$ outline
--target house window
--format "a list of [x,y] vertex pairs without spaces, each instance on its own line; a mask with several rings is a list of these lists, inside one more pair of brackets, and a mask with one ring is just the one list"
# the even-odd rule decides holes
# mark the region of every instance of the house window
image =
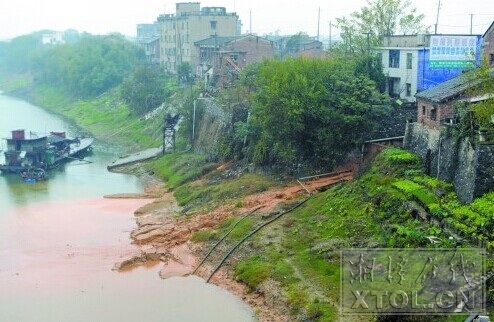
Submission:
[[492,66],[493,64],[494,66],[494,54],[490,54],[489,64]]
[[412,53],[407,53],[407,69],[412,69]]
[[422,106],[422,115],[424,115],[425,117],[426,113],[426,107],[424,106]]
[[382,63],[382,53],[378,52],[380,53],[377,53],[377,57],[378,61]]
[[437,115],[437,110],[435,106],[433,106],[431,110],[430,117],[431,120],[436,121]]
[[399,68],[399,62],[400,54],[400,50],[390,50],[389,53],[389,68]]
[[411,87],[412,89],[411,83],[406,83],[406,96],[409,97],[411,96]]
[[217,25],[217,21],[210,21],[211,29],[214,30],[216,29]]

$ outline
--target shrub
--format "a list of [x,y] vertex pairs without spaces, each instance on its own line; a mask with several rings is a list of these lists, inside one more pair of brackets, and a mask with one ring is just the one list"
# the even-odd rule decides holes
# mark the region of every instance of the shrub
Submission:
[[420,164],[420,158],[416,155],[410,152],[401,149],[393,148],[392,149],[388,149],[383,152],[383,157],[388,161],[393,164],[397,165],[401,164],[402,165],[415,165]]

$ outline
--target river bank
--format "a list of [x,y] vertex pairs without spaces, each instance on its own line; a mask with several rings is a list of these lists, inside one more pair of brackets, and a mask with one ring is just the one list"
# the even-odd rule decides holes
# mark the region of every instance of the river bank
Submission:
[[[180,276],[196,275],[202,278],[207,279],[213,269],[212,264],[205,264],[195,271],[207,252],[210,246],[205,243],[195,243],[190,240],[194,233],[205,229],[211,229],[215,227],[227,218],[235,217],[238,211],[232,211],[228,206],[194,215],[190,217],[184,216],[173,195],[158,178],[143,171],[143,165],[138,163],[133,165],[117,168],[112,171],[135,174],[145,183],[144,193],[138,194],[120,194],[104,196],[107,198],[152,199],[152,201],[135,210],[136,226],[130,234],[134,244],[140,247],[140,254],[116,264],[114,269],[121,271],[131,270],[142,265],[161,263],[162,267],[159,271],[159,276],[163,279]],[[272,281],[268,281],[259,286],[256,290],[250,290],[245,284],[235,280],[233,266],[229,263],[225,263],[212,277],[209,282],[226,290],[241,299],[253,309],[259,322],[282,322],[290,321],[290,314],[283,299],[281,288]],[[276,192],[265,192],[263,197],[259,196],[249,196],[242,212],[247,212],[253,209],[263,208],[268,211],[274,207],[276,203],[266,201],[271,200],[272,194],[281,194]],[[297,193],[301,188],[292,188],[292,193]],[[279,202],[285,199],[279,198]]]
[[[328,178],[320,178],[302,185],[296,182],[292,182],[283,186],[272,187],[262,192],[248,195],[235,205],[225,203],[221,206],[195,212],[191,215],[186,215],[184,209],[178,206],[172,191],[168,190],[160,179],[146,172],[144,164],[139,163],[128,166],[120,167],[112,171],[131,173],[139,177],[147,186],[141,195],[132,194],[105,196],[109,198],[138,198],[153,199],[151,202],[135,210],[136,226],[130,234],[134,244],[140,246],[141,254],[121,262],[115,269],[126,270],[148,263],[162,262],[159,274],[162,279],[179,276],[196,275],[226,290],[240,298],[254,310],[260,322],[278,322],[295,320],[288,308],[286,296],[278,283],[271,279],[267,279],[252,289],[244,283],[237,281],[235,274],[235,265],[241,258],[253,255],[249,246],[237,249],[227,261],[212,275],[219,261],[218,255],[212,260],[202,261],[212,248],[213,242],[193,242],[195,233],[206,231],[217,230],[220,225],[230,219],[235,222],[245,214],[257,212],[259,217],[268,218],[281,211],[279,206],[287,202],[294,202],[307,197],[307,192],[316,193],[318,188],[352,179],[352,173],[347,171],[340,175]],[[221,257],[230,246],[220,246]],[[221,164],[216,170],[230,171]],[[206,179],[198,178],[197,185]],[[214,243],[218,240],[220,236],[216,236]],[[272,243],[267,239],[264,243]],[[303,276],[299,275],[303,281]]]

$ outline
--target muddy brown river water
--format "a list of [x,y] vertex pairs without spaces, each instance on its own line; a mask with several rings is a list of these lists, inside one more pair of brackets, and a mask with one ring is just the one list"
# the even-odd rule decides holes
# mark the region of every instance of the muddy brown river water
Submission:
[[[149,267],[139,267],[122,273],[112,270],[114,264],[136,254],[138,250],[130,241],[129,233],[135,226],[133,211],[148,201],[127,199],[104,199],[103,195],[117,193],[140,192],[144,188],[138,179],[132,176],[106,172],[106,166],[120,151],[96,141],[93,153],[87,157],[91,164],[75,161],[50,172],[48,181],[31,184],[23,182],[18,175],[0,175],[0,321],[35,321],[39,322],[50,321],[186,321],[255,321],[251,308],[227,291],[205,282],[199,277],[176,277],[164,280],[159,278],[160,263]],[[0,137],[10,137],[10,130],[23,129],[40,133],[55,130],[65,130],[70,136],[81,135],[73,126],[37,107],[20,100],[0,95]],[[0,150],[5,150],[5,140],[0,145]]]

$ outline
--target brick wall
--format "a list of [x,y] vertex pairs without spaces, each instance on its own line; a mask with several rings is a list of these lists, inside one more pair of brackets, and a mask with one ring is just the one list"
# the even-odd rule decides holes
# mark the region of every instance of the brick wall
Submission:
[[439,129],[442,123],[444,123],[445,119],[454,116],[454,109],[451,102],[441,103],[437,103],[422,99],[418,98],[417,101],[417,121],[418,123],[426,125],[432,129]]
[[491,66],[494,66],[494,27],[492,24],[489,30],[488,30],[483,39],[482,52],[483,58],[488,60],[490,62]]
[[275,52],[275,48],[273,43],[260,38],[255,36],[250,36],[241,38],[236,41],[230,43],[223,49],[232,51],[247,52],[245,65],[260,62],[265,59],[269,59],[274,58]]

